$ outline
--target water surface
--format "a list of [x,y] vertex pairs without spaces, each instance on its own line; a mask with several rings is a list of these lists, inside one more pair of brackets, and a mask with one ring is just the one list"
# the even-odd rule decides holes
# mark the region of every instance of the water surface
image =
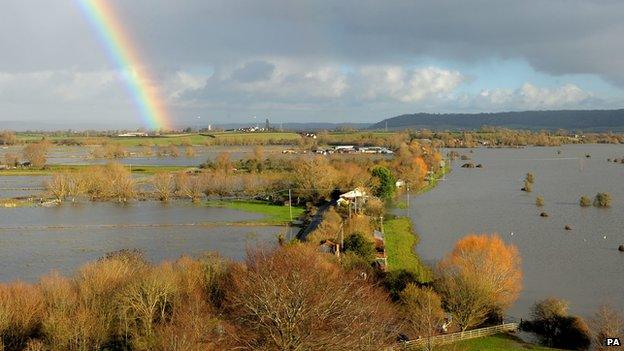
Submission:
[[0,209],[0,281],[21,280],[34,281],[51,270],[56,270],[69,275],[82,264],[100,257],[109,252],[126,248],[142,250],[153,263],[167,259],[175,259],[183,255],[195,256],[208,251],[215,251],[226,257],[240,259],[244,258],[247,248],[259,245],[275,245],[278,233],[284,233],[291,238],[296,228],[268,226],[250,226],[230,225],[226,222],[261,220],[263,215],[222,208],[210,208],[181,201],[166,205],[156,202],[136,202],[126,206],[108,203],[83,203],[76,205],[66,204],[60,207],[45,208],[41,207]]
[[[559,147],[534,147],[523,149],[494,149],[456,150],[472,157],[472,162],[483,164],[483,169],[467,169],[458,167],[466,161],[456,161],[453,170],[439,186],[427,193],[412,197],[412,207],[408,210],[396,210],[400,213],[409,212],[421,239],[416,252],[427,261],[432,263],[451,251],[455,242],[468,233],[500,233],[504,240],[517,246],[523,259],[524,288],[520,298],[510,312],[515,316],[525,316],[530,306],[538,299],[555,296],[569,300],[573,311],[584,314],[592,314],[598,305],[608,302],[624,308],[624,254],[617,251],[618,246],[624,243],[624,165],[609,163],[605,159],[624,156],[624,145],[570,145]],[[610,192],[614,203],[610,209],[581,208],[578,203],[580,195],[594,196],[598,192]],[[532,193],[520,192],[526,172],[534,172],[535,182]],[[543,209],[535,207],[535,198],[539,194],[546,200]],[[550,216],[544,219],[538,215],[545,210]],[[572,226],[572,231],[563,230],[566,224]]]

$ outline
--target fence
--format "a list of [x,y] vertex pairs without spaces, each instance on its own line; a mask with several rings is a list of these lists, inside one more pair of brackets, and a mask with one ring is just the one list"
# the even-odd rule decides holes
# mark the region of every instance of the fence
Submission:
[[405,351],[419,350],[431,343],[431,345],[439,345],[448,344],[464,340],[482,337],[489,336],[505,332],[512,332],[518,330],[518,323],[508,323],[490,327],[480,328],[463,332],[454,333],[434,336],[429,339],[426,338],[405,342],[401,346],[393,348],[393,350],[407,350]]

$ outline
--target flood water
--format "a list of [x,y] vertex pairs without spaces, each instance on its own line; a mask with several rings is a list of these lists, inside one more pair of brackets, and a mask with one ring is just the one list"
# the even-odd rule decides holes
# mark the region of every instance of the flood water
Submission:
[[210,208],[185,202],[177,202],[167,205],[156,202],[137,202],[125,206],[108,203],[84,203],[77,205],[66,204],[60,207],[45,208],[39,207],[0,209],[0,281],[20,280],[34,281],[51,270],[58,270],[67,275],[86,262],[97,259],[108,252],[126,248],[142,250],[151,262],[159,262],[166,259],[175,259],[183,255],[195,256],[210,251],[217,251],[223,256],[235,259],[244,258],[247,247],[263,244],[275,245],[277,234],[287,232],[286,236],[292,236],[295,228],[264,226],[250,226],[230,225],[226,222],[249,221],[262,218],[262,215],[221,208]]
[[[554,296],[566,299],[570,302],[571,311],[585,315],[592,314],[599,305],[606,303],[624,308],[624,253],[618,252],[618,246],[624,243],[624,164],[607,163],[606,158],[624,158],[624,145],[570,145],[559,147],[534,147],[523,149],[494,149],[456,150],[470,156],[475,164],[482,163],[484,168],[467,169],[458,167],[466,161],[454,161],[453,171],[432,191],[412,197],[411,208],[396,213],[408,212],[420,237],[417,253],[426,261],[432,263],[451,251],[455,242],[467,233],[499,233],[506,242],[516,245],[521,255],[524,274],[524,286],[520,298],[510,311],[511,316],[525,317],[530,307],[536,300]],[[612,196],[612,207],[607,209],[579,207],[579,198],[582,194],[592,197],[598,192],[609,192]],[[535,174],[535,182],[532,193],[520,192],[526,172]],[[537,194],[545,199],[545,206],[541,209],[534,204]],[[538,216],[543,210],[549,214],[548,219]],[[572,226],[572,231],[563,230],[566,224]]]
[[[196,166],[208,160],[214,160],[220,154],[224,152],[228,152],[232,160],[237,160],[250,157],[253,153],[254,146],[193,146],[194,155],[185,155],[185,147],[178,147],[181,156],[175,157],[166,156],[160,157],[155,154],[158,148],[151,148],[153,154],[149,156],[144,156],[144,147],[127,147],[128,157],[113,160],[104,158],[94,158],[92,153],[97,147],[91,146],[52,146],[48,154],[47,164],[51,165],[60,164],[102,164],[114,161],[124,164],[141,165]],[[282,154],[282,150],[292,148],[292,146],[269,146],[262,146],[266,156],[287,157],[294,157],[295,155]],[[0,148],[0,159],[4,159],[4,155],[8,153],[16,155],[21,155],[23,146],[9,146]]]

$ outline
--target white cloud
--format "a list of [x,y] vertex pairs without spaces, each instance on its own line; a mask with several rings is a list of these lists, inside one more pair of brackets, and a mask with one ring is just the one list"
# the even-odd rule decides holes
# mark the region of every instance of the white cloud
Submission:
[[369,100],[374,100],[380,98],[387,98],[406,103],[420,102],[427,99],[448,97],[458,86],[466,80],[466,77],[457,71],[446,70],[441,68],[431,67],[416,69],[408,69],[398,66],[366,66],[360,70],[358,78],[362,85],[363,89],[362,98]]
[[541,109],[564,108],[577,108],[587,103],[591,102],[594,98],[593,94],[582,89],[574,84],[567,84],[556,87],[539,87],[533,84],[527,82],[515,90],[502,88],[489,90],[483,90],[475,99],[476,103],[484,107],[495,107],[507,109]]

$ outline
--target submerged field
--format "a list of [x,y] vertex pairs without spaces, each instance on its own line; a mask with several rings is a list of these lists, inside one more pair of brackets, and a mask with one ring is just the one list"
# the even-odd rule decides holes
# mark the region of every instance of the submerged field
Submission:
[[[570,145],[559,147],[533,147],[522,149],[454,149],[470,157],[470,161],[456,161],[452,172],[434,190],[412,198],[409,214],[420,237],[417,253],[427,263],[433,263],[452,250],[454,243],[468,233],[499,233],[505,241],[517,245],[521,257],[524,276],[523,289],[519,299],[509,313],[518,318],[526,316],[531,305],[537,300],[553,295],[569,300],[571,311],[585,315],[593,313],[599,305],[607,303],[617,306],[624,305],[620,279],[624,274],[623,255],[618,250],[618,246],[624,243],[624,218],[621,214],[624,209],[624,190],[621,185],[624,166],[606,160],[624,155],[624,145]],[[580,195],[592,197],[599,192],[609,192],[613,199],[611,208],[579,207]],[[526,172],[534,173],[535,181],[532,193],[520,191]],[[482,163],[483,169],[460,168],[466,162]],[[544,198],[544,206],[540,208],[535,205],[537,195]],[[549,217],[540,217],[540,212],[546,212]],[[564,230],[567,224],[572,230]]]

